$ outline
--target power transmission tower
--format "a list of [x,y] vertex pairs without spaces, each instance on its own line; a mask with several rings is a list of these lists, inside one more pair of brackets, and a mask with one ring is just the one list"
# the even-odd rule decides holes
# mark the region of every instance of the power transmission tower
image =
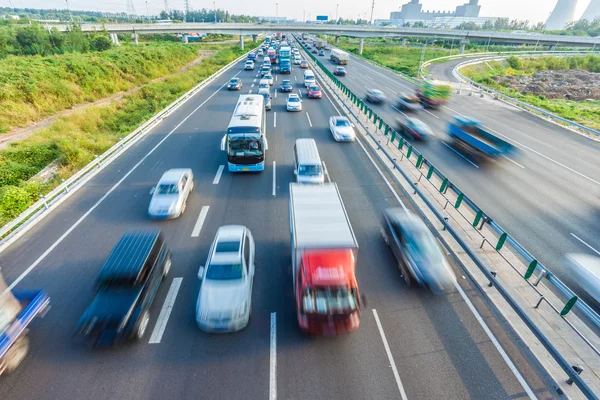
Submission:
[[372,3],[372,7],[370,20],[371,26],[373,23],[373,16],[374,8],[375,0],[373,0]]
[[130,17],[130,18],[134,18],[136,13],[135,8],[133,1],[134,0],[126,0],[126,2],[127,12]]
[[188,22],[188,19],[190,11],[190,2],[189,0],[185,0],[184,2],[185,12],[184,22]]
[[169,14],[169,4],[168,0],[164,0],[164,4],[165,10],[166,13]]

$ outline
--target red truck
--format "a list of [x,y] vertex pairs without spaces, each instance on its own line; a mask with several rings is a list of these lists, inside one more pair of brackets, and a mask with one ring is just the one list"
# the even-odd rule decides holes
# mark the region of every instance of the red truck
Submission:
[[332,183],[314,185],[290,183],[290,227],[292,246],[292,261],[293,281],[298,323],[301,330],[306,333],[316,335],[335,335],[350,332],[358,329],[361,304],[362,302],[355,274],[358,245],[336,184]]

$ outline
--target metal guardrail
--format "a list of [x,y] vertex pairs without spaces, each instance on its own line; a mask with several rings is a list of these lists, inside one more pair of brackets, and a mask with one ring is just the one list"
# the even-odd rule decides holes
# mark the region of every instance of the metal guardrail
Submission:
[[[536,287],[544,277],[556,288],[571,301],[575,296],[573,292],[549,271],[485,213],[408,142],[392,128],[357,96],[329,71],[320,61],[304,47],[305,51],[331,82],[360,110],[364,117],[385,135],[392,144],[396,141],[398,150],[421,173],[417,182],[412,181],[389,153],[382,149],[386,156],[407,180],[440,221],[444,225],[473,261],[543,345],[562,369],[588,398],[598,398],[558,351],[549,341],[507,291],[499,283],[495,276],[448,224],[441,213],[435,208],[418,187],[423,178],[445,197],[446,203],[444,209],[451,204],[463,218],[479,231],[482,238],[481,248],[487,242],[510,266],[524,278],[528,285],[534,289],[540,297],[536,309],[544,300],[572,328],[577,335],[585,341],[596,354],[600,355],[600,351],[580,332],[573,325],[561,311],[566,310],[564,306],[559,309],[540,293]],[[533,284],[529,280],[532,274],[526,277],[500,252],[507,244],[529,262],[529,268],[538,272],[537,279]],[[600,317],[584,302],[579,299],[574,304],[596,327],[600,328]],[[481,232],[485,224],[499,235],[496,243],[492,243]],[[466,214],[475,215],[472,220]],[[359,122],[361,120],[349,110]],[[435,175],[437,182],[432,182]],[[450,190],[453,196],[447,195]]]
[[132,145],[161,122],[190,98],[221,75],[232,66],[247,57],[248,52],[234,60],[184,94],[140,126],[91,162],[51,191],[45,195],[41,195],[39,200],[0,229],[0,252],[47,215],[54,208],[99,172],[100,165],[107,165],[123,153]]
[[[573,121],[568,120],[550,112],[494,90],[476,82],[462,75],[459,70],[464,67],[470,65],[474,65],[484,61],[496,61],[505,59],[510,56],[497,57],[466,61],[457,65],[453,71],[454,76],[458,79],[471,85],[497,98],[531,113],[539,117],[544,117],[548,120],[573,129],[594,135],[600,139],[600,131],[598,131]],[[536,56],[540,56],[538,53]]]

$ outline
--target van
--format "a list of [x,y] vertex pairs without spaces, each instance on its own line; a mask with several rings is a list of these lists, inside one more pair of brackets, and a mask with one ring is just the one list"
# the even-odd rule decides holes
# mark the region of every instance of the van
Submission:
[[312,70],[308,69],[309,70],[304,71],[304,86],[307,87],[311,86],[316,84],[316,81],[314,73],[313,74]]
[[316,143],[314,139],[297,139],[294,148],[294,158],[295,164],[294,173],[296,176],[296,183],[315,184],[324,184],[324,173],[321,160],[318,151]]

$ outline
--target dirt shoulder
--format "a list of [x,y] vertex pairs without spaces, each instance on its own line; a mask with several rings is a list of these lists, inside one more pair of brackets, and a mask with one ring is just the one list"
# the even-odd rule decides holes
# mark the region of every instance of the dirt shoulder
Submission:
[[162,81],[174,75],[184,72],[201,61],[205,58],[213,55],[215,51],[198,50],[198,57],[181,68],[176,72],[157,78],[145,84],[131,89],[127,91],[122,91],[102,99],[91,102],[78,105],[69,109],[58,112],[37,122],[33,122],[29,125],[25,127],[16,128],[6,133],[0,135],[0,150],[4,149],[11,143],[25,139],[33,135],[40,130],[48,127],[59,118],[71,115],[78,111],[86,108],[110,103],[121,99],[136,92],[150,84]]

